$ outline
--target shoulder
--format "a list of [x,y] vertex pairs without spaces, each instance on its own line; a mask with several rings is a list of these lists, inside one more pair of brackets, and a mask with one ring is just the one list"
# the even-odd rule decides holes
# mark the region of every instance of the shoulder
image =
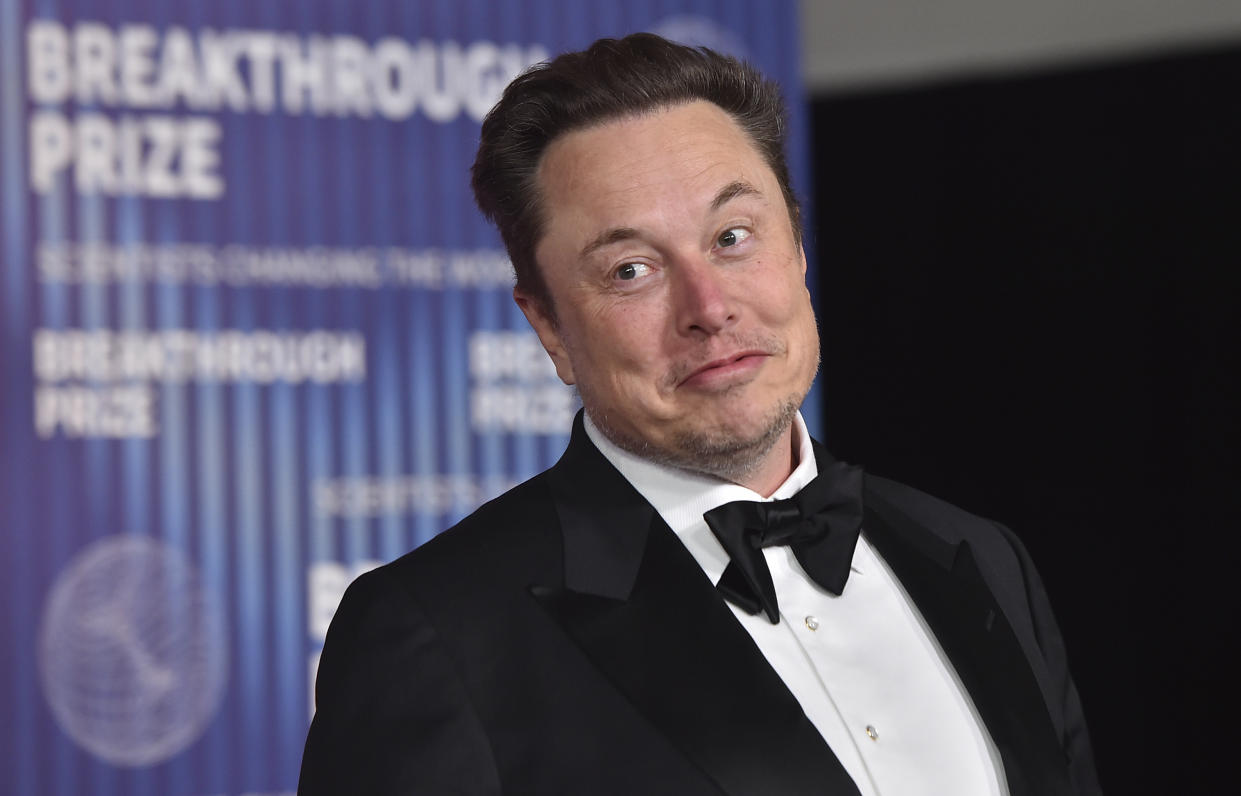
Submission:
[[425,606],[470,600],[470,596],[523,590],[531,583],[553,582],[562,576],[562,547],[559,523],[544,472],[486,503],[456,524],[399,558],[359,577],[350,590],[364,593],[385,592],[391,597],[409,598]]
[[955,549],[961,542],[967,543],[994,586],[1008,592],[1023,583],[1031,575],[1032,565],[1024,547],[1012,531],[997,521],[978,515],[907,485],[867,473],[865,477],[864,500],[867,512],[876,514],[908,540],[916,542],[920,536]]
[[448,530],[396,560],[360,575],[347,587],[329,627],[320,666],[320,699],[330,699],[341,683],[359,683],[375,675],[364,668],[378,660],[418,660],[463,677],[478,656],[477,645],[495,644],[514,628],[529,627],[538,603],[528,595],[532,584],[557,585],[563,581],[562,548],[554,507],[542,478],[537,477],[487,503]]
[[484,504],[459,522],[393,563],[401,566],[444,565],[450,565],[459,559],[505,555],[511,551],[539,543],[543,538],[556,535],[558,531],[555,510],[545,472],[517,486]]
[[972,513],[941,499],[904,484],[885,478],[866,473],[864,480],[864,495],[865,505],[888,516],[898,516],[911,521],[934,533],[946,542],[975,541],[980,536],[985,537],[1000,533],[1001,526],[996,522]]

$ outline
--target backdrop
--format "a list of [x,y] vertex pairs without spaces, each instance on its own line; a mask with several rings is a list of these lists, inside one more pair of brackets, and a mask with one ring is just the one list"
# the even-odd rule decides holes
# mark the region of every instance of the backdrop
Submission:
[[[340,594],[356,573],[419,544],[500,491],[550,465],[562,450],[575,405],[510,300],[511,270],[496,236],[475,212],[466,185],[480,121],[508,80],[532,63],[603,36],[646,29],[747,57],[800,101],[794,2],[699,0],[565,2],[454,0],[339,2],[0,2],[0,160],[2,164],[0,466],[0,593],[3,633],[0,791],[15,794],[269,794],[295,788],[318,651]],[[795,179],[805,175],[802,107],[794,101],[792,162]]]
[[[1102,785],[1111,794],[1227,793],[1237,773],[1227,750],[1241,740],[1229,716],[1238,672],[1233,637],[1239,624],[1234,538],[1241,525],[1241,267],[1241,160],[1236,153],[1241,134],[1241,46],[820,100],[813,107],[820,236],[826,442],[835,454],[1006,523],[1022,536],[1046,582],[1089,722]],[[1206,735],[1171,739],[1181,728],[1208,729]]]

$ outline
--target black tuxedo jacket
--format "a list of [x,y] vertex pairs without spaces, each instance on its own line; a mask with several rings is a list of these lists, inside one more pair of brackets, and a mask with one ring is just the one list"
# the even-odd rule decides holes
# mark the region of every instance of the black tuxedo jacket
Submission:
[[[480,508],[464,521],[406,556],[359,578],[347,591],[328,632],[317,680],[317,714],[309,731],[299,785],[299,794],[719,794],[757,796],[858,794],[853,782],[687,550],[652,508],[589,442],[578,419],[570,446],[555,467]],[[1063,645],[1037,574],[1020,544],[1007,530],[897,483],[866,476],[864,534],[895,572],[934,632],[974,701],[1002,756],[1012,796],[1099,793],[1081,707],[1067,668]],[[821,467],[831,459],[816,447]]]

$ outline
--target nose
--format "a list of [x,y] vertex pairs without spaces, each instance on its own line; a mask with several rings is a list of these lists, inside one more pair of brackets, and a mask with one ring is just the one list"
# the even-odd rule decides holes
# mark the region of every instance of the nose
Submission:
[[697,336],[710,336],[725,330],[736,320],[736,305],[730,293],[720,266],[698,256],[682,258],[673,270],[672,285],[672,298],[678,330],[682,335]]

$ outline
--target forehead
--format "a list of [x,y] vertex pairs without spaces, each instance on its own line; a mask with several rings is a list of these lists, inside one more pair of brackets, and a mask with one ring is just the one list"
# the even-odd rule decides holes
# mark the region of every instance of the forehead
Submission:
[[707,101],[696,101],[612,120],[564,134],[550,144],[540,162],[537,178],[549,226],[557,226],[565,214],[579,216],[590,211],[606,213],[651,210],[656,199],[693,203],[701,197],[713,196],[722,186],[739,179],[755,185],[765,194],[779,189],[775,176],[750,138],[727,112]]

